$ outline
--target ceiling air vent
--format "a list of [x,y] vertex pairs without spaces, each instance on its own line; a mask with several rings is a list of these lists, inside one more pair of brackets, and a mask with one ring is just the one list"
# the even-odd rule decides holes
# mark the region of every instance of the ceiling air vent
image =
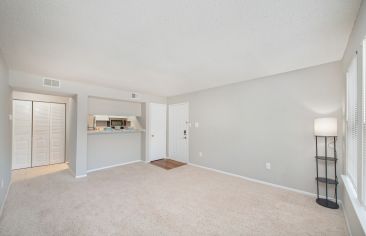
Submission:
[[47,78],[43,78],[43,86],[46,87],[56,88],[60,88],[60,80],[58,80]]
[[132,93],[131,96],[132,99],[138,99],[139,98],[138,94],[134,93]]

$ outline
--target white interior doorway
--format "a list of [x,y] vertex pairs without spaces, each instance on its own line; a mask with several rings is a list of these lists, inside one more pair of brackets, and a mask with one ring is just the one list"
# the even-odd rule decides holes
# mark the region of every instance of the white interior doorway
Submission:
[[188,163],[189,159],[189,103],[180,103],[178,104],[173,104],[169,105],[169,158],[181,162]]
[[165,104],[150,103],[150,150],[149,161],[152,161],[160,159],[166,158],[166,126],[167,118],[166,120],[167,110],[167,105]]

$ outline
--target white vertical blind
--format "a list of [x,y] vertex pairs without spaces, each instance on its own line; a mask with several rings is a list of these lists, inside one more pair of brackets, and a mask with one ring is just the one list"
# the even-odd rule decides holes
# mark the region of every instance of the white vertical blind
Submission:
[[357,94],[357,57],[355,56],[352,61],[348,69],[347,76],[347,115],[346,113],[347,131],[347,174],[350,178],[353,185],[357,190],[357,154],[358,132],[357,125],[358,121],[357,119],[358,115]]
[[362,59],[361,71],[362,77],[362,132],[362,151],[363,149],[362,156],[362,178],[361,176],[362,182],[362,188],[361,192],[363,196],[362,197],[362,201],[364,205],[366,202],[366,39],[364,39],[362,45],[362,55],[361,53]]

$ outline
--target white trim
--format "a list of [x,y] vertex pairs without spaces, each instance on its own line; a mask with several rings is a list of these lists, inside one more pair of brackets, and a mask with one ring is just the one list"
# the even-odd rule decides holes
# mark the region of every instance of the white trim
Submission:
[[69,168],[68,169],[71,173],[74,178],[80,178],[87,177],[87,174],[81,175],[76,175],[76,172],[75,174],[71,167],[69,162],[68,164],[67,162],[67,164]]
[[5,204],[6,200],[7,200],[8,194],[10,190],[10,187],[12,183],[11,180],[8,186],[7,191],[5,195],[4,200],[1,205],[0,210],[0,218],[2,215]]
[[87,174],[83,174],[85,175],[80,175],[74,177],[76,178],[82,178],[87,177]]
[[[135,163],[139,162],[143,162],[140,160],[134,160],[136,161],[132,161],[118,164],[108,166],[104,167],[98,168],[87,170],[87,173],[93,172],[97,171],[111,168],[121,166]],[[81,176],[79,177],[83,177],[85,176]]]
[[[189,165],[212,171],[223,174],[231,176],[236,177],[250,181],[266,185],[278,188],[284,189],[290,191],[299,193],[304,195],[311,196],[315,198],[317,197],[317,194],[297,189],[284,186],[275,184],[260,180],[252,178],[239,175],[223,171],[212,168],[207,167],[196,164],[190,163],[187,164]],[[342,205],[342,201],[338,199],[338,202],[340,206]],[[336,200],[332,198],[328,198],[330,199],[333,200]],[[324,196],[320,195],[320,197],[326,197]]]
[[353,236],[351,230],[349,222],[347,216],[346,216],[344,207],[342,207],[343,214],[345,218],[346,226],[348,233],[349,236]]
[[[366,210],[364,207],[357,198],[357,196],[356,192],[353,187],[352,183],[349,177],[345,175],[341,175],[347,193],[355,212],[359,220],[364,233],[366,232]],[[346,215],[345,213],[346,222],[348,225],[348,220]]]

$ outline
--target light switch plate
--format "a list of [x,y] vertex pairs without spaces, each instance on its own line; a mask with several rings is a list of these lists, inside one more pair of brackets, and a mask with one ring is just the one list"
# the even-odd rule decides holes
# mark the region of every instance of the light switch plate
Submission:
[[202,157],[203,155],[203,153],[201,152],[199,152],[199,156]]
[[12,114],[9,114],[9,120],[11,121],[13,117]]
[[271,169],[271,163],[267,162],[266,165],[266,169],[269,170]]
[[194,123],[196,129],[197,128],[199,127],[199,123],[197,122]]

